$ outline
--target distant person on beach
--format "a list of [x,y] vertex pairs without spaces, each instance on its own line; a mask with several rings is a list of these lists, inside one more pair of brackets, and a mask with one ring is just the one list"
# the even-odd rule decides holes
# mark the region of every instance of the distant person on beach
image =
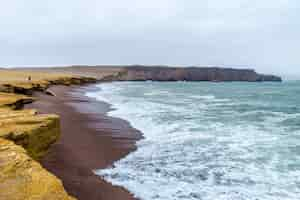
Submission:
[[28,81],[31,81],[31,76],[28,76]]

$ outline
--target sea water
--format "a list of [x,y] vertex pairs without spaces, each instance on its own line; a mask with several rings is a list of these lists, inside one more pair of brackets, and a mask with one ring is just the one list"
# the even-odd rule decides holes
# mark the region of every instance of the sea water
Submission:
[[300,81],[279,83],[246,83],[242,82],[222,83],[200,82],[122,82],[104,83],[98,85],[99,91],[91,92],[86,95],[110,103],[113,109],[108,115],[127,120],[135,128],[141,131],[145,138],[137,143],[137,150],[114,164],[113,168],[95,171],[96,173],[115,185],[119,185],[126,188],[142,200],[237,200],[285,200],[300,199]]

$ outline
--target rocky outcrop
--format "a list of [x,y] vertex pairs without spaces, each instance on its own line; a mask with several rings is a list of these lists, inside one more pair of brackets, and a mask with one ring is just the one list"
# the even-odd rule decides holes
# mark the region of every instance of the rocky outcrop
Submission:
[[[63,200],[74,200],[65,191],[61,181],[42,167],[37,161],[46,154],[51,144],[58,140],[60,133],[59,117],[55,115],[38,115],[35,109],[16,110],[11,109],[11,105],[15,105],[12,98],[13,94],[7,94],[11,97],[6,101],[10,103],[0,108],[0,192],[0,199],[7,200],[50,200],[54,199]],[[15,100],[21,102],[23,95],[16,95]]]
[[30,157],[28,155],[25,149],[18,145],[17,145],[10,141],[0,138],[0,199],[3,200],[75,200],[66,193],[60,180],[59,180],[53,175],[48,172],[37,162]]
[[88,83],[94,83],[98,80],[97,79],[88,77],[79,77],[65,76],[67,77],[62,77],[50,79],[41,80],[37,81],[15,82],[9,82],[4,84],[0,84],[0,92],[13,93],[21,94],[30,95],[35,91],[44,91],[51,85],[80,85]]
[[6,93],[0,92],[0,108],[7,107],[8,107],[14,110],[23,108],[24,104],[27,104],[32,102],[36,99],[35,98],[23,95],[19,95],[11,93]]
[[259,74],[259,78],[258,81],[266,81],[281,82],[282,81],[281,77],[276,76],[272,75]]
[[61,181],[42,167],[38,162],[47,152],[50,146],[59,139],[60,133],[60,129],[59,116],[55,115],[45,115],[37,114],[37,111],[33,109],[22,109],[24,104],[32,102],[36,99],[23,94],[31,94],[35,91],[41,91],[45,92],[50,85],[59,84],[64,85],[81,84],[95,82],[96,78],[74,77],[67,76],[57,78],[41,80],[33,82],[29,81],[20,82],[10,81],[0,84],[0,175],[0,200],[74,200],[65,191]]
[[207,67],[188,67],[184,68],[178,67],[170,67],[148,66],[132,66],[128,67],[124,67],[122,71],[105,79],[106,80],[132,81],[144,81],[148,80],[157,81],[247,81],[251,82],[262,81],[281,81],[281,78],[276,76],[270,75],[264,75],[256,73],[254,70],[248,69],[235,69],[229,68]]
[[40,115],[33,109],[17,110],[23,107],[23,104],[33,100],[33,98],[22,95],[18,95],[10,93],[0,93],[0,200],[50,200],[54,199],[63,200],[69,200],[74,199],[66,193],[60,180],[43,168],[38,162],[47,152],[50,145],[58,140],[60,133],[59,117],[55,115]]
[[54,143],[58,139],[60,134],[59,117],[55,115],[37,115],[35,110],[10,111],[10,112],[0,110],[0,121],[1,125],[0,132],[0,137],[6,139],[13,141],[16,144],[20,145],[26,149],[28,154],[34,159],[38,160],[43,157],[48,150],[50,145]]

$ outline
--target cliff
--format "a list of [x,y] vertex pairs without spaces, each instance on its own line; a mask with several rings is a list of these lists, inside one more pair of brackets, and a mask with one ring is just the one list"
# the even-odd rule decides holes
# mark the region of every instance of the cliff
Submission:
[[[0,109],[0,192],[0,200],[21,200],[25,199],[32,200],[50,200],[54,199],[63,200],[69,200],[74,199],[66,193],[60,180],[46,170],[38,163],[38,159],[42,158],[49,148],[49,146],[59,139],[60,132],[59,117],[55,115],[38,115],[35,110],[14,110],[16,102],[22,102],[24,97],[27,101],[27,97],[16,95],[14,103],[11,98],[7,101],[9,106],[2,105]],[[11,94],[7,96],[13,96]]]
[[38,161],[48,150],[50,145],[54,143],[58,139],[60,134],[59,117],[55,115],[38,115],[35,110],[9,111],[3,108],[0,112],[0,119],[1,123],[0,134],[0,138],[1,138],[13,141],[15,144],[20,145],[25,148],[29,156]]
[[0,138],[0,199],[3,200],[73,200],[64,190],[61,181],[41,167],[41,165],[30,157],[28,155],[24,148],[10,141]]
[[[33,102],[35,98],[28,96],[35,91],[45,91],[50,85],[57,84],[67,85],[88,83],[97,81],[93,78],[56,74],[44,74],[32,72],[13,72],[9,70],[0,70],[0,164],[0,199],[7,200],[71,200],[75,199],[67,194],[60,180],[43,168],[38,162],[47,152],[50,146],[59,139],[60,133],[60,127],[59,116],[55,115],[45,115],[37,114],[37,111],[33,109],[22,109],[24,104]],[[28,76],[34,77],[32,81],[27,80]]]
[[[34,71],[21,70],[15,71],[17,70],[6,70],[0,69],[0,92],[14,93],[21,94],[31,95],[35,91],[44,91],[51,85],[72,85],[96,82],[97,79],[84,76],[76,76],[69,73],[64,73],[44,72],[39,72],[38,70]],[[29,76],[31,80],[28,80]]]
[[110,77],[106,77],[106,80],[113,79],[111,80],[128,81],[144,81],[148,80],[157,81],[247,81],[251,82],[270,81],[282,81],[280,77],[269,75],[258,74],[254,70],[248,69],[235,69],[229,68],[207,67],[188,67],[184,68],[178,67],[171,67],[149,66],[129,66],[123,68],[118,74]]

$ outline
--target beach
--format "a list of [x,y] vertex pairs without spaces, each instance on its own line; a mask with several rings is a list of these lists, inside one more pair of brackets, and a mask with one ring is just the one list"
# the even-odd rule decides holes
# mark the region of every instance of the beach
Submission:
[[141,133],[134,129],[124,120],[109,117],[105,114],[109,109],[109,105],[83,96],[86,88],[59,86],[53,86],[49,89],[57,96],[52,96],[37,92],[33,95],[39,99],[31,104],[26,105],[26,108],[33,108],[37,109],[39,113],[54,113],[60,115],[61,125],[61,136],[57,143],[51,146],[48,154],[41,161],[42,166],[62,180],[64,187],[69,194],[81,200],[87,199],[92,200],[105,200],[109,199],[114,200],[130,200],[135,199],[132,194],[120,187],[115,187],[103,180],[92,172],[96,169],[101,169],[112,166],[113,162],[122,158],[136,149],[135,142],[141,138]]
[[[2,70],[1,100],[0,163],[0,173],[5,174],[2,179],[0,199],[27,199],[38,194],[41,199],[59,199],[63,200],[84,199],[116,200],[121,199],[169,200],[178,199],[258,199],[263,196],[270,200],[280,192],[282,199],[297,199],[297,177],[293,174],[298,165],[297,155],[299,110],[298,97],[294,95],[298,93],[298,82],[277,82],[260,83],[265,79],[265,75],[254,74],[256,82],[235,83],[195,82],[193,77],[187,81],[162,82],[160,78],[148,74],[149,70],[143,76],[133,75],[135,68],[129,68],[102,74],[100,68],[88,68],[88,77],[81,77],[74,67],[61,69],[57,74],[56,69],[38,70]],[[136,81],[145,79],[153,81]],[[283,180],[275,178],[284,176]],[[26,81],[29,76],[32,80]]]

